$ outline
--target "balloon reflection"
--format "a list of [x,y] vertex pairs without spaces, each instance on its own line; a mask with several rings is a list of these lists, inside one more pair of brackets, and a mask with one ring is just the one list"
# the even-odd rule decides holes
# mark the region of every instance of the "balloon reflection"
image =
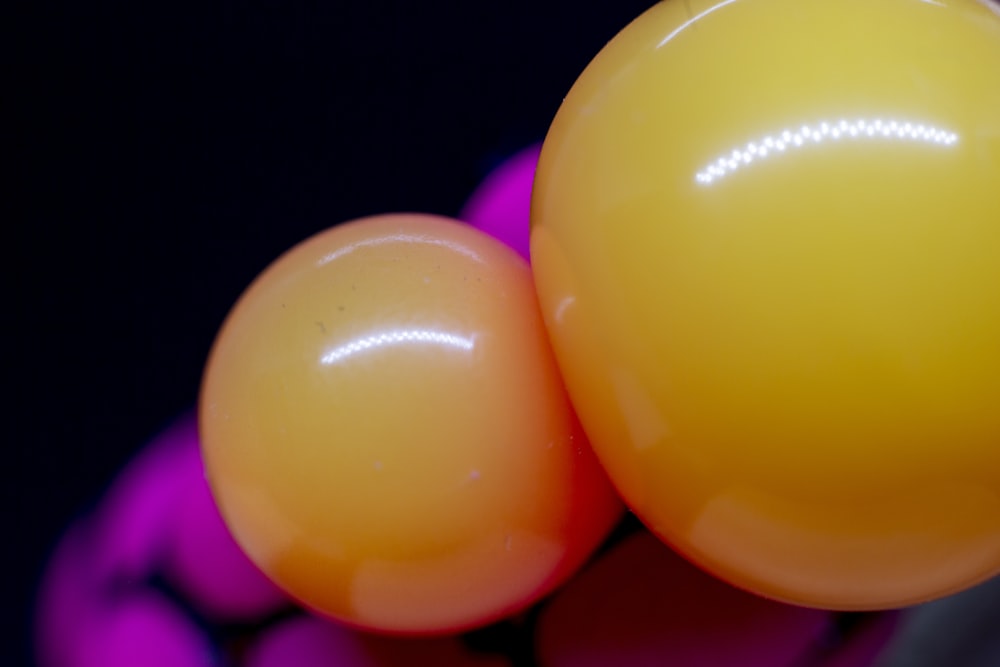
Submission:
[[833,141],[849,140],[878,139],[911,141],[944,146],[953,146],[960,139],[956,133],[929,125],[903,121],[876,119],[870,120],[860,119],[855,121],[841,120],[834,122],[821,122],[815,125],[804,125],[796,130],[789,129],[751,142],[722,156],[696,173],[695,179],[699,184],[708,185],[748,165],[774,155],[797,149]]
[[362,352],[393,345],[417,343],[443,345],[471,352],[475,345],[474,337],[468,337],[450,333],[423,329],[411,329],[383,332],[361,337],[327,351],[320,359],[322,364],[331,365]]

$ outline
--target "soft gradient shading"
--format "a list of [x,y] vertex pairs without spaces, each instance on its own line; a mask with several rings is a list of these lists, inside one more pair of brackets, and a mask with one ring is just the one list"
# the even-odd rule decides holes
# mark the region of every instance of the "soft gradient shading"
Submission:
[[76,521],[55,547],[40,585],[36,607],[35,644],[41,667],[82,667],[104,665],[109,667],[175,665],[181,667],[214,664],[210,641],[181,608],[154,589],[161,579],[211,622],[255,621],[288,605],[288,599],[254,567],[229,534],[208,489],[201,460],[196,422],[192,415],[184,415],[151,441],[119,474],[92,513]]
[[660,667],[664,665],[682,665],[686,667],[716,667],[727,665],[746,667],[794,667],[820,643],[830,628],[832,617],[828,612],[789,606],[760,598],[732,587],[696,569],[645,531],[628,537],[566,586],[540,615],[538,630],[538,656],[541,667]]
[[288,604],[287,596],[263,575],[238,546],[225,524],[212,496],[197,449],[198,442],[194,419],[186,421],[186,430],[180,431],[178,445],[187,448],[191,465],[182,471],[178,501],[168,535],[170,539],[164,566],[165,576],[203,613],[217,620],[250,620],[262,617]]
[[533,145],[520,151],[503,162],[488,175],[466,202],[459,218],[502,241],[518,252],[524,259],[529,259],[530,213],[532,186],[541,146]]
[[285,622],[265,632],[248,652],[244,667],[415,667],[421,665],[440,667],[509,667],[509,661],[501,656],[473,654],[463,647],[459,640],[451,638],[429,639],[393,639],[373,636],[355,632],[314,617],[303,616]]

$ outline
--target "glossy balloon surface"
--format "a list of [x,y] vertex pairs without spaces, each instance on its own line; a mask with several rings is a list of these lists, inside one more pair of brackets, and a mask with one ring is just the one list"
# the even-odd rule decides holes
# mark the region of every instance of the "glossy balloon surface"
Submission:
[[531,191],[541,145],[534,145],[526,148],[513,155],[496,167],[470,196],[459,217],[464,221],[500,240],[517,251],[525,259],[529,259],[530,214]]
[[184,471],[183,484],[175,510],[169,549],[164,564],[164,577],[180,590],[188,601],[207,617],[221,621],[250,621],[268,616],[288,605],[288,601],[278,588],[259,571],[238,546],[223,521],[207,483],[195,433],[192,427],[190,445],[193,449],[190,468]]
[[944,595],[984,580],[1000,570],[1000,90],[1000,22],[996,4],[966,0],[726,0],[660,2],[621,33],[588,67],[567,97],[545,141],[534,186],[531,253],[543,310],[571,396],[597,452],[626,501],[658,535],[718,576],[767,596],[806,605],[857,610],[896,607]]
[[273,580],[311,609],[352,625],[388,633],[425,634],[452,632],[486,623],[528,606],[570,575],[588,557],[620,515],[620,502],[579,429],[552,355],[527,264],[503,244],[457,221],[420,215],[388,215],[337,226],[302,243],[271,265],[240,299],[221,330],[207,365],[200,405],[203,448],[210,481],[224,517],[240,545]]

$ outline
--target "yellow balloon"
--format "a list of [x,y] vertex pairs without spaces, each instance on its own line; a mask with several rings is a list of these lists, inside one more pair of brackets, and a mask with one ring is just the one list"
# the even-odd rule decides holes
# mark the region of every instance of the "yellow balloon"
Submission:
[[630,506],[659,536],[712,573],[762,595],[807,606],[857,610],[899,607],[955,592],[1000,572],[1000,23],[996,4],[966,0],[670,0],[656,5],[616,37],[583,73],[558,112],[544,145],[534,189],[531,250],[541,304],[568,388],[601,461]]

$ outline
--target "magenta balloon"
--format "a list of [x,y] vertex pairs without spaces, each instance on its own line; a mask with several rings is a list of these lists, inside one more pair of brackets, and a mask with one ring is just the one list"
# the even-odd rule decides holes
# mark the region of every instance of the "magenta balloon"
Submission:
[[206,480],[201,459],[196,458],[187,472],[184,486],[176,512],[165,570],[168,578],[200,611],[217,620],[250,620],[267,615],[288,604],[287,598],[249,559],[237,544],[223,521]]
[[468,200],[459,218],[502,241],[517,251],[524,259],[529,259],[530,213],[530,202],[534,176],[541,146],[537,145],[525,149],[511,157],[489,174]]
[[63,536],[48,562],[42,578],[36,600],[34,636],[38,664],[42,667],[61,667],[73,664],[91,622],[102,601],[101,591],[93,574],[92,539],[88,524],[81,521],[72,526]]
[[244,667],[285,667],[289,666],[316,667],[363,667],[370,664],[363,645],[350,631],[312,617],[302,617],[287,621],[271,629],[266,630],[248,652]]
[[687,667],[717,667],[724,664],[745,667],[791,667],[819,642],[833,619],[827,612],[789,606],[760,598],[732,587],[696,569],[648,533],[643,532],[627,538],[566,586],[542,613],[537,632],[538,654],[542,667],[659,667],[663,665],[683,665]]
[[113,606],[93,610],[94,617],[77,651],[72,667],[212,667],[218,664],[209,639],[181,610],[157,593],[146,591],[118,600]]
[[216,620],[250,620],[276,610],[287,603],[284,595],[253,566],[236,544],[221,518],[208,488],[200,452],[197,424],[194,415],[185,415],[151,442],[120,474],[103,500],[96,519],[99,532],[97,563],[98,577],[104,580],[122,579],[141,580],[156,572],[163,573],[202,612]]
[[38,596],[35,632],[36,656],[40,667],[211,667],[217,666],[209,639],[183,612],[161,595],[150,591],[126,593],[111,591],[108,582],[97,579],[93,549],[84,523],[73,527],[62,540],[46,570]]
[[160,568],[167,553],[176,511],[187,475],[200,465],[196,424],[192,415],[180,419],[145,447],[120,473],[102,500],[94,519],[97,537],[95,569],[97,577],[107,580],[117,579],[140,580],[149,576]]
[[286,622],[266,632],[248,652],[244,667],[414,667],[427,665],[437,667],[511,667],[509,662],[505,657],[476,655],[467,651],[456,638],[417,639],[401,639],[376,636],[359,632],[310,616],[303,616]]

